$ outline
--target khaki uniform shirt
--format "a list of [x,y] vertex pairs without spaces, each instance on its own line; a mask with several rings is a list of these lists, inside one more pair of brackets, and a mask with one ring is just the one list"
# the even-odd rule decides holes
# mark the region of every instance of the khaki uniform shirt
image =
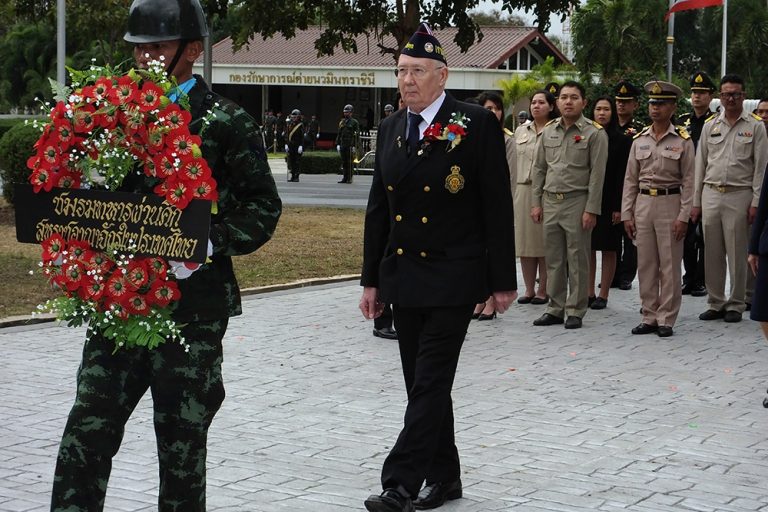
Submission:
[[511,189],[513,196],[514,194],[517,182],[517,173],[515,149],[515,144],[514,135],[508,128],[503,128],[504,136],[506,156],[509,169]]
[[744,110],[736,123],[731,127],[726,120],[724,112],[708,120],[703,127],[696,157],[695,180],[693,207],[700,207],[702,191],[705,184],[719,186],[752,188],[753,196],[751,206],[757,207],[759,200],[763,177],[768,159],[768,139],[765,128],[760,118]]
[[652,126],[646,127],[635,138],[632,145],[626,171],[622,198],[621,221],[633,220],[636,200],[641,189],[665,189],[682,188],[680,210],[676,219],[688,223],[692,201],[695,166],[695,149],[689,134],[680,126],[676,127],[670,124],[666,133],[658,141],[653,134]]
[[564,194],[584,192],[588,195],[585,211],[597,215],[601,214],[602,189],[608,153],[608,137],[600,125],[587,119],[582,115],[575,123],[566,129],[561,118],[555,119],[545,127],[537,143],[532,175],[533,207],[540,207],[543,192]]
[[532,174],[535,157],[536,144],[538,140],[538,134],[536,131],[535,123],[531,122],[520,126],[514,132],[515,151],[517,174],[517,183],[524,184],[531,184],[532,180]]

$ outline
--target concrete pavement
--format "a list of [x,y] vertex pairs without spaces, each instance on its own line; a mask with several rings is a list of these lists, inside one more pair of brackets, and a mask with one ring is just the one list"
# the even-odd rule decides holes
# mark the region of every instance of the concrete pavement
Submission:
[[270,159],[269,163],[277,185],[280,197],[286,205],[316,206],[339,207],[365,209],[372,180],[371,175],[355,175],[352,184],[342,184],[336,183],[341,179],[341,175],[333,174],[302,174],[298,183],[287,183],[287,165],[283,159]]
[[[532,511],[768,511],[768,410],[760,406],[768,384],[768,347],[755,323],[698,322],[696,315],[705,309],[705,299],[686,297],[674,337],[632,336],[628,330],[639,322],[636,282],[633,291],[612,290],[607,310],[587,312],[582,330],[568,331],[559,326],[533,327],[531,323],[544,307],[515,305],[498,320],[472,323],[459,366],[454,393],[457,439],[462,460],[465,497],[441,507],[445,512]],[[372,327],[357,311],[360,289],[354,282],[250,296],[245,303],[245,314],[231,321],[225,344],[224,374],[228,396],[211,429],[209,445],[208,510],[219,512],[338,512],[363,510],[362,500],[378,490],[380,466],[401,425],[405,402],[396,344],[370,336]],[[58,443],[71,402],[84,331],[44,324],[0,329],[0,512],[46,511]],[[145,396],[129,422],[121,451],[116,457],[106,505],[108,511],[156,511],[157,470],[150,401]]]

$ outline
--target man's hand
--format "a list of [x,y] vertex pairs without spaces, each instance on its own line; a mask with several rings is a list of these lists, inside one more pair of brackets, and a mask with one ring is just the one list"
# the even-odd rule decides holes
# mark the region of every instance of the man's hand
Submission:
[[289,147],[286,143],[285,148],[285,153],[288,153],[289,151]]
[[378,289],[374,287],[364,287],[363,293],[359,305],[361,311],[366,319],[372,319],[377,318],[382,314],[385,305],[378,300]]
[[634,220],[625,220],[624,223],[624,228],[627,235],[631,240],[635,240],[636,234],[636,229]]
[[492,294],[494,300],[496,312],[502,314],[508,310],[510,306],[516,299],[518,295],[517,291],[499,291]]
[[701,207],[693,207],[690,213],[690,217],[693,223],[697,223],[701,216]]
[[672,229],[674,238],[678,241],[683,239],[685,237],[687,230],[687,223],[679,220],[675,220]]
[[596,224],[596,218],[597,218],[596,214],[590,213],[585,211],[582,216],[582,226],[584,231],[590,230],[594,228]]
[[756,217],[757,209],[756,207],[749,206],[747,213],[748,219],[748,223],[749,225],[753,224]]
[[755,275],[756,276],[758,270],[758,266],[759,256],[754,254],[749,254],[747,260],[750,268],[754,276]]
[[530,215],[534,223],[539,224],[542,222],[543,218],[543,211],[542,207],[532,207],[531,210]]
[[617,211],[613,211],[615,212],[612,212],[612,223],[613,225],[617,225],[621,223],[621,212]]
[[340,147],[341,149],[340,145],[337,145],[336,148],[337,152],[341,153],[340,152]]

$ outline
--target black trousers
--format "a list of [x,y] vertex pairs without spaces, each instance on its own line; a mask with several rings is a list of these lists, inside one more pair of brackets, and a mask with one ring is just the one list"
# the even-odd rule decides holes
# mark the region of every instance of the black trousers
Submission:
[[684,249],[683,262],[685,273],[682,279],[684,285],[697,286],[705,286],[704,255],[704,245],[702,237],[696,235],[697,228],[700,224],[689,221],[686,235],[684,241]]
[[637,251],[636,247],[626,233],[622,232],[622,250],[617,255],[617,267],[613,281],[616,285],[623,281],[633,282],[636,275],[637,271]]
[[384,308],[381,315],[374,319],[374,327],[377,329],[388,328],[392,328],[393,324],[393,315],[391,306],[389,304],[385,304]]
[[403,372],[408,398],[403,428],[382,469],[382,485],[384,489],[402,487],[413,496],[417,495],[425,480],[428,484],[440,481],[451,481],[460,478],[460,464],[454,436],[454,423],[451,392],[460,353],[475,304],[453,307],[415,308],[393,307]]
[[343,176],[343,180],[348,182],[352,181],[352,146],[340,146],[340,155],[342,163]]

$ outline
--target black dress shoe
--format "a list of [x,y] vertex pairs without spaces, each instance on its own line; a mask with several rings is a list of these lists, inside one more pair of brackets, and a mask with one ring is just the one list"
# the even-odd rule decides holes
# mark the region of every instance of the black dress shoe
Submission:
[[350,182],[344,179],[341,180],[336,183],[343,184],[349,184]]
[[373,336],[387,339],[394,340],[398,339],[397,333],[393,328],[389,327],[384,327],[379,329],[374,327],[373,332]]
[[631,290],[632,286],[632,282],[630,281],[621,281],[619,284],[619,289],[622,290]]
[[707,294],[707,290],[705,286],[701,285],[694,285],[691,289],[690,293],[692,297],[697,297],[706,296]]
[[386,489],[379,495],[372,495],[364,502],[366,509],[370,512],[413,512],[414,508],[412,500],[408,497],[404,496],[395,489]]
[[478,316],[477,320],[480,321],[485,321],[495,319],[497,315],[496,311],[495,311],[490,314],[486,314],[482,313]]
[[592,309],[597,310],[605,309],[607,306],[607,299],[605,299],[601,297],[596,297],[593,302],[589,307]]
[[534,296],[520,296],[517,301],[520,304],[527,304],[531,303]]
[[549,300],[549,297],[539,297],[535,296],[531,299],[530,303],[534,305],[541,305],[548,304]]
[[595,296],[588,296],[588,307],[590,307],[591,309],[592,304],[593,304],[597,297]]
[[574,329],[581,328],[582,326],[582,319],[579,317],[572,316],[568,316],[565,322],[565,329]]
[[460,479],[455,481],[446,483],[438,482],[426,485],[419,493],[417,498],[413,503],[415,509],[420,510],[433,509],[442,506],[448,500],[454,500],[462,497],[462,484]]
[[634,335],[643,335],[652,333],[657,331],[660,328],[656,325],[652,325],[644,323],[640,323],[640,324],[632,329],[631,332]]
[[669,337],[673,335],[673,330],[671,326],[658,326],[657,335],[660,337]]
[[693,288],[693,286],[689,284],[683,284],[682,289],[681,291],[682,295],[690,295]]
[[545,313],[540,317],[533,321],[533,325],[538,326],[546,326],[559,324],[563,324],[564,321],[563,318],[547,313]]
[[752,304],[748,302],[746,303],[745,303],[746,305],[746,309],[744,310],[748,311],[751,311],[752,307]]
[[723,318],[725,313],[717,310],[710,309],[699,315],[699,319],[706,321],[719,319]]
[[725,322],[732,323],[736,323],[742,321],[742,313],[737,311],[729,310],[724,313],[723,317]]

